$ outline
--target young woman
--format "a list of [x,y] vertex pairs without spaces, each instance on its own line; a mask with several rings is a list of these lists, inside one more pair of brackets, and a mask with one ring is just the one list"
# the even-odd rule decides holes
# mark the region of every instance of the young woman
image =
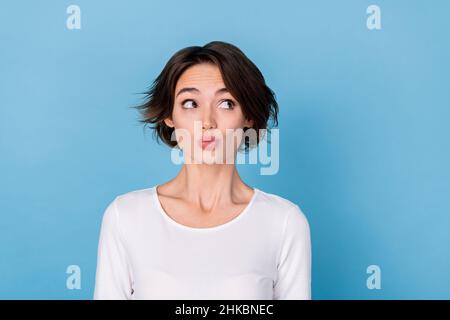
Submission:
[[[311,299],[311,256],[310,233],[308,221],[298,205],[284,198],[249,186],[242,181],[235,167],[236,153],[243,149],[247,151],[259,143],[270,119],[277,123],[278,106],[273,91],[266,85],[262,73],[237,47],[225,42],[214,41],[205,45],[184,48],[173,55],[147,93],[148,100],[139,107],[145,124],[152,124],[156,137],[172,147],[181,149],[185,160],[177,176],[165,183],[119,195],[108,206],[103,217],[99,243],[94,299]],[[247,135],[249,131],[257,134]]]

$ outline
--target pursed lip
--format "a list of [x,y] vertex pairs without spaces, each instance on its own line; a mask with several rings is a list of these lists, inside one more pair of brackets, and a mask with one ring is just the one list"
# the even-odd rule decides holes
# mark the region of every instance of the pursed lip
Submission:
[[201,141],[200,139],[200,144],[203,149],[205,149],[210,145],[212,144],[213,145],[215,144],[216,138],[213,136],[209,137],[202,137]]
[[202,137],[202,140],[200,141],[205,142],[210,142],[215,141],[215,137],[213,136],[209,136],[211,137]]

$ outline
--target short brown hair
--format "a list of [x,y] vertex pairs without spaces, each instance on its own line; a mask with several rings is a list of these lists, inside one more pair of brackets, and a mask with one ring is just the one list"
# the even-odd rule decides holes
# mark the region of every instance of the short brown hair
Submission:
[[[248,120],[253,120],[253,128],[257,134],[257,145],[261,139],[259,129],[266,129],[270,131],[268,120],[272,119],[273,125],[278,126],[278,105],[274,93],[266,84],[263,75],[254,63],[238,48],[232,44],[220,41],[213,41],[203,46],[190,46],[176,52],[170,59],[145,94],[145,103],[135,107],[139,110],[142,117],[139,122],[152,127],[155,136],[171,147],[175,147],[178,142],[170,140],[174,129],[166,125],[164,119],[171,118],[174,103],[175,89],[178,79],[186,69],[196,64],[205,63],[212,63],[219,68],[225,85],[228,90],[241,106],[244,117]],[[245,152],[254,147],[245,138]],[[244,128],[244,132],[249,128]]]

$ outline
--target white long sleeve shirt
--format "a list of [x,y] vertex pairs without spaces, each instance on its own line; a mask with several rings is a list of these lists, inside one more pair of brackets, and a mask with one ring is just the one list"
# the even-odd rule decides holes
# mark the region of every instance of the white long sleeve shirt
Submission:
[[156,192],[156,186],[149,188],[132,191],[118,196],[110,203],[104,212],[99,240],[94,299],[265,299],[311,299],[311,255],[310,232],[308,221],[298,205],[282,197],[256,189],[251,200],[242,212],[236,217],[224,224],[207,228],[199,228],[183,225],[168,216],[162,207]]

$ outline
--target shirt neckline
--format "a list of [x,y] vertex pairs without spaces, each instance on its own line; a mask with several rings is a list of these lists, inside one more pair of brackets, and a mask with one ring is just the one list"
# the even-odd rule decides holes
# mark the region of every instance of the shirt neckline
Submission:
[[152,189],[152,195],[158,211],[164,218],[167,221],[171,224],[183,229],[196,232],[203,232],[220,230],[228,227],[236,223],[244,217],[251,208],[259,191],[256,187],[253,188],[254,192],[249,202],[245,208],[235,217],[229,221],[225,223],[216,226],[203,228],[197,227],[193,227],[182,224],[176,221],[169,216],[165,211],[162,206],[157,193],[157,187],[160,185],[155,185]]

